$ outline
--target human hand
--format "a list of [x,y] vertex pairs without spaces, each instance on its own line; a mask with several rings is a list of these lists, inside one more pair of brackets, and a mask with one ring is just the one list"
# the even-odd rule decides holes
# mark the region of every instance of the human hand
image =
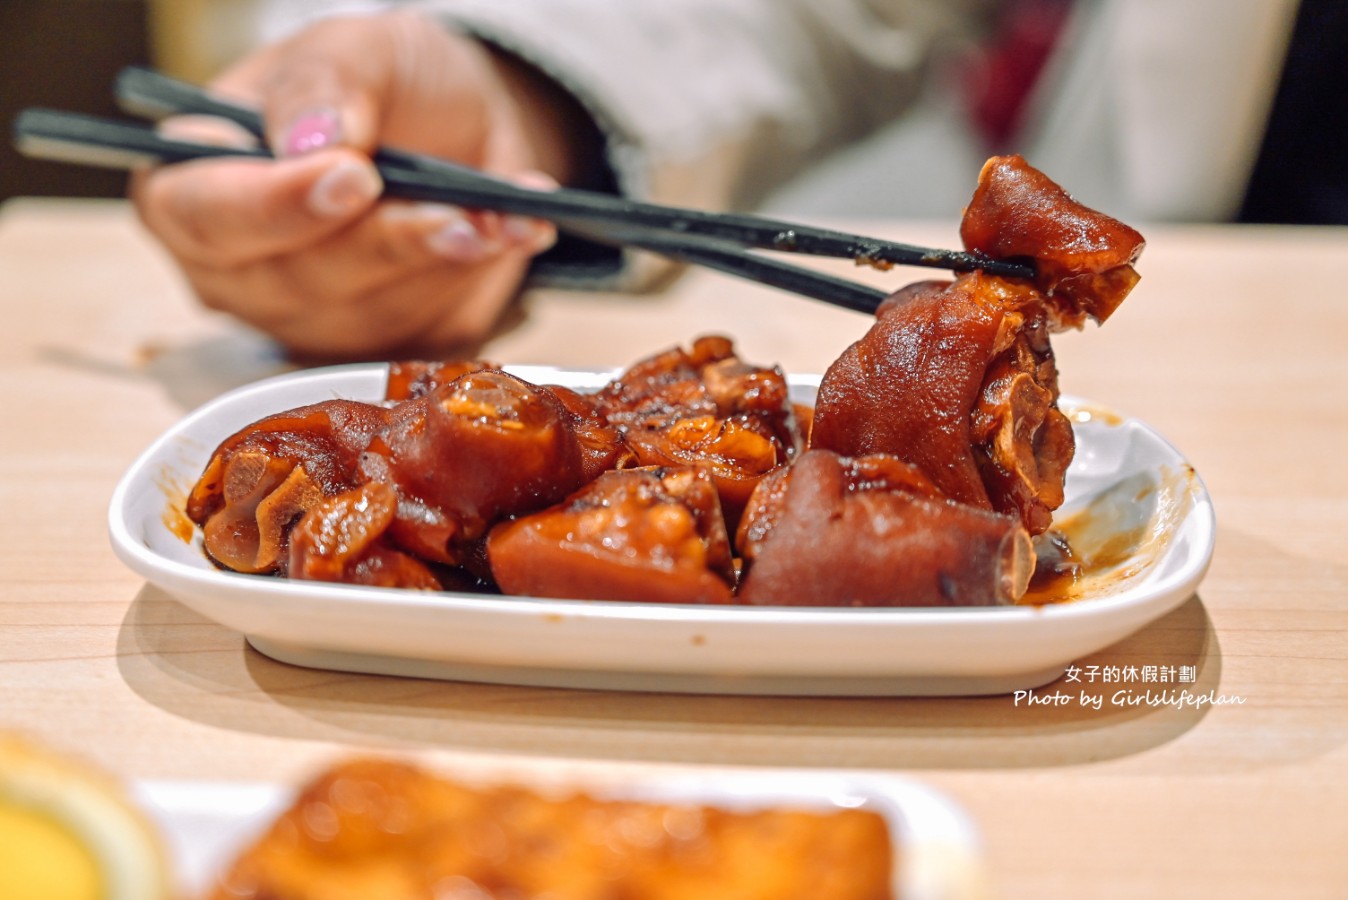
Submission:
[[[381,144],[449,158],[535,187],[564,182],[574,176],[576,148],[567,135],[566,110],[531,73],[484,46],[416,13],[396,13],[325,20],[236,64],[211,85],[212,91],[260,109],[277,161],[242,159],[201,160],[147,170],[133,176],[130,193],[143,223],[169,250],[206,307],[226,311],[274,336],[296,355],[331,358],[437,354],[478,341],[490,331],[522,280],[530,258],[554,242],[555,229],[536,220],[440,205],[378,199],[383,185],[368,155]],[[166,123],[166,129],[203,140],[240,140],[221,124],[180,119]]]

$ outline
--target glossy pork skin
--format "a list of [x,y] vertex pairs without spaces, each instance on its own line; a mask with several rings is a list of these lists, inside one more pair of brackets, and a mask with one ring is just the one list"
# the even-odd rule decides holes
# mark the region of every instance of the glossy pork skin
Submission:
[[1063,481],[1075,450],[1070,424],[1058,408],[1058,377],[1050,340],[1052,332],[1082,325],[1087,318],[1106,319],[1138,280],[1132,264],[1144,246],[1140,235],[1124,224],[1077,204],[1059,187],[1015,156],[989,160],[961,227],[967,247],[996,257],[1031,257],[1040,275],[1034,283],[968,272],[951,282],[923,281],[896,292],[882,304],[868,333],[842,353],[821,380],[810,445],[851,456],[888,452],[917,466],[948,498],[983,509],[1016,515],[1033,535],[1046,531],[1063,499]]
[[390,401],[399,402],[424,396],[440,386],[468,374],[498,367],[486,362],[477,360],[455,360],[445,361],[423,360],[403,360],[390,362],[385,391],[385,398]]
[[887,452],[917,466],[946,497],[975,507],[1017,515],[1033,534],[1047,530],[1054,509],[1062,502],[1062,481],[1075,449],[1069,421],[1057,408],[1058,382],[1046,325],[1032,288],[975,274],[950,282],[922,282],[903,289],[884,303],[870,332],[840,355],[821,380],[811,439],[811,446],[854,457]]
[[[606,467],[619,464],[623,444],[617,431],[577,404],[573,410],[551,391],[478,364],[438,365],[416,369],[402,390],[411,397],[389,406],[338,400],[303,407],[260,419],[221,443],[188,497],[186,512],[203,529],[205,550],[213,561],[237,572],[434,588],[441,579],[423,564],[457,565],[471,560],[492,524],[508,517],[541,509],[563,498]],[[302,547],[288,546],[297,522],[304,524]]]
[[395,486],[400,503],[390,531],[396,543],[429,562],[459,564],[472,543],[484,537],[492,525],[508,517],[541,509],[565,497],[584,482],[582,456],[572,425],[572,415],[549,391],[497,370],[481,370],[464,375],[391,409],[388,424],[371,441],[358,462],[362,480]]
[[386,484],[368,483],[322,500],[303,515],[290,534],[288,574],[290,578],[438,591],[443,585],[428,566],[394,546],[386,535],[395,518],[398,504],[396,492]]
[[633,364],[596,395],[594,402],[610,424],[618,428],[639,465],[652,466],[700,465],[710,472],[732,529],[757,482],[770,471],[789,462],[804,444],[803,431],[790,398],[787,381],[780,368],[755,366],[738,358],[732,340],[715,334],[697,339],[688,350],[673,348]]
[[707,471],[696,467],[646,467],[607,472],[555,507],[497,526],[486,543],[493,577],[505,593],[531,596],[706,604],[731,603],[734,578],[731,550],[715,488]]
[[996,258],[1032,258],[1039,274],[1035,281],[1059,320],[1057,327],[1079,326],[1084,315],[1103,323],[1133,288],[1139,277],[1133,266],[1146,246],[1142,235],[1128,225],[1079,203],[1057,184],[1017,155],[993,157],[984,164],[972,199],[963,216],[960,232],[965,248]]
[[236,432],[217,447],[186,501],[186,515],[203,529],[203,543],[208,557],[226,568],[247,573],[284,572],[288,532],[295,519],[324,499],[354,487],[360,480],[356,472],[357,460],[372,435],[385,425],[388,411],[377,405],[335,399],[268,416]]
[[917,468],[885,454],[848,459],[830,451],[811,449],[788,468],[772,474],[755,491],[736,539],[745,567],[738,601],[752,605],[866,606],[969,606],[1010,604],[1025,592],[1034,563],[1031,538],[1015,519],[950,501]]

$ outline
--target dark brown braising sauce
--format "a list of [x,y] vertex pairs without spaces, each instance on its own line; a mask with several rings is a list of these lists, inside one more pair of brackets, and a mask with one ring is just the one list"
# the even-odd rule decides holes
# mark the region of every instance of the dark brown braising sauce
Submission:
[[187,491],[167,467],[163,468],[156,480],[167,501],[161,516],[162,523],[169,532],[187,544],[191,543],[197,531],[196,525],[187,517],[185,510]]
[[1165,535],[1176,526],[1197,474],[1187,464],[1177,472],[1166,468],[1135,475],[1097,494],[1087,506],[1065,516],[1036,541],[1036,570],[1025,595],[1017,603],[1023,606],[1043,606],[1114,593],[1153,564],[1166,544]]

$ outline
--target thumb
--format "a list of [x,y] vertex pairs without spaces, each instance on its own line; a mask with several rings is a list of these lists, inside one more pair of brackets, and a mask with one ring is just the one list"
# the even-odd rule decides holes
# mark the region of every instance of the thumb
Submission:
[[341,144],[371,154],[378,141],[379,102],[373,90],[357,82],[343,69],[318,63],[287,67],[284,78],[264,100],[262,111],[268,142],[275,154],[281,157],[293,157]]
[[263,119],[267,143],[277,156],[294,157],[338,144],[370,154],[377,145],[382,108],[390,77],[386,53],[362,51],[361,33],[350,22],[335,19],[320,23],[284,42],[267,47],[235,64],[214,81],[212,87],[227,95],[234,95],[256,104]]

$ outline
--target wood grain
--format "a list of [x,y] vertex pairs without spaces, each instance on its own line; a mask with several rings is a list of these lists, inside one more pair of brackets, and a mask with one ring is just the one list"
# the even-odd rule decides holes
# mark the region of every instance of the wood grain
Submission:
[[[594,693],[393,679],[291,668],[248,650],[241,636],[199,617],[123,569],[109,550],[104,523],[111,487],[139,452],[190,408],[233,386],[286,368],[267,341],[195,306],[177,275],[120,202],[20,201],[0,211],[0,387],[5,425],[0,430],[0,728],[18,730],[88,757],[126,778],[296,780],[326,760],[360,749],[411,751],[469,771],[665,770],[689,766],[847,768],[903,772],[928,781],[964,806],[984,836],[993,891],[1005,897],[1342,897],[1348,879],[1348,482],[1348,363],[1347,232],[1326,229],[1152,228],[1140,287],[1108,325],[1057,341],[1063,389],[1149,421],[1192,460],[1215,498],[1220,532],[1212,567],[1198,594],[1169,616],[1079,665],[1186,665],[1198,668],[1196,689],[1245,701],[1206,709],[1016,706],[1011,699],[766,699]],[[695,272],[654,297],[533,294],[520,324],[486,350],[498,361],[608,367],[712,330],[735,336],[747,358],[818,372],[867,327],[865,317]],[[847,222],[838,225],[917,243],[953,245],[954,224]],[[893,287],[917,276],[857,271],[855,276]],[[1103,693],[1107,686],[1058,683],[1062,691]]]

